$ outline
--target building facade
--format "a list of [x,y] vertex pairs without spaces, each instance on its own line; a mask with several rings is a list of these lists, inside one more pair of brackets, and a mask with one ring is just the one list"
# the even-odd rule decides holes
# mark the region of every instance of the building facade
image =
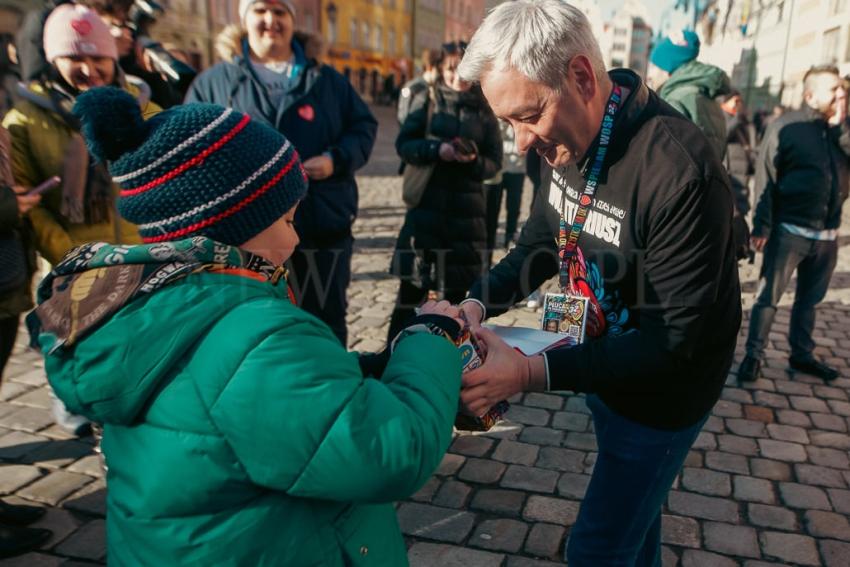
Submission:
[[802,103],[802,78],[812,65],[831,64],[837,66],[843,75],[850,74],[850,0],[767,0],[762,5],[750,1],[734,0],[728,3],[718,3],[715,13],[708,11],[701,21],[698,31],[703,38],[702,59],[721,67],[730,75],[733,85],[740,90],[751,109],[770,109],[775,103],[795,108]]
[[652,29],[649,23],[649,16],[646,7],[638,0],[627,0],[623,6],[616,12],[614,18],[605,28],[605,39],[599,43],[603,46],[603,54],[606,58],[606,65],[610,68],[630,68],[642,76],[646,76],[652,42]]
[[413,13],[413,0],[360,0],[346,1],[322,0],[320,30],[328,46],[325,61],[346,76],[360,93],[368,99],[378,98],[390,83],[395,87],[411,77],[411,28]]
[[445,0],[444,6],[445,12],[444,38],[445,42],[460,41],[468,42],[471,38],[474,32],[484,19],[486,4],[485,0]]

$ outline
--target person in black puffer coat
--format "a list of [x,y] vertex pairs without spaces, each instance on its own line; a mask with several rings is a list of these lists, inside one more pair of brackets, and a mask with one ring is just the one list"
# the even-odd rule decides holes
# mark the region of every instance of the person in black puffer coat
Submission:
[[[492,177],[502,168],[502,144],[498,121],[478,88],[462,82],[454,71],[461,61],[465,44],[451,43],[444,45],[438,65],[440,73],[436,87],[418,94],[411,104],[411,111],[404,123],[396,141],[397,152],[405,163],[415,165],[436,164],[418,206],[408,210],[396,247],[390,271],[401,279],[397,304],[392,314],[388,335],[391,340],[414,313],[414,309],[433,291],[441,292],[448,301],[456,303],[463,299],[469,286],[486,270],[486,209],[483,180]],[[433,105],[430,124],[427,129],[429,105]]]

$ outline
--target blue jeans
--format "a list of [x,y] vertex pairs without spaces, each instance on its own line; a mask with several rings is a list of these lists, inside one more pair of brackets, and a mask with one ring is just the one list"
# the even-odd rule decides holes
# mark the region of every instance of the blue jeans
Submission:
[[570,533],[566,550],[566,557],[570,567],[609,567],[660,566],[661,509],[671,486],[708,415],[691,427],[675,431],[658,430],[636,423],[613,412],[596,395],[588,395],[587,404],[592,413],[598,446],[598,455],[593,474],[575,524]]

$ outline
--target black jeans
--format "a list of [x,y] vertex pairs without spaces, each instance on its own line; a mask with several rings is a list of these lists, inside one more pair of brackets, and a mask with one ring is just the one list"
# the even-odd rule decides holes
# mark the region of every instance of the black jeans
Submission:
[[[403,279],[400,283],[398,298],[390,319],[390,325],[388,330],[387,343],[389,344],[401,330],[405,327],[407,322],[415,315],[415,308],[419,306],[428,296],[429,290],[420,288]],[[444,295],[444,299],[453,304],[457,304],[466,297],[466,291],[447,291]]]
[[497,185],[487,186],[486,193],[487,219],[487,247],[490,252],[495,248],[495,240],[498,224],[499,213],[501,208],[502,194],[505,193],[506,209],[506,241],[515,238],[520,210],[523,186],[525,175],[521,173],[503,173],[501,182]]
[[777,227],[770,236],[765,250],[756,302],[752,310],[746,348],[747,355],[758,359],[762,357],[778,304],[795,270],[797,274],[796,290],[790,320],[789,340],[792,358],[804,358],[811,355],[815,345],[812,335],[815,323],[815,307],[825,296],[837,261],[838,243],[834,241],[818,241],[791,234],[781,227]]
[[14,317],[0,318],[0,381],[1,381],[5,366],[9,359],[15,343],[19,325],[19,317]]
[[347,289],[351,280],[351,264],[353,249],[353,237],[349,236],[338,241],[320,246],[307,242],[299,246],[290,259],[289,267],[291,271],[290,284],[300,307],[325,322],[332,330],[344,347],[347,346],[347,328],[346,324],[347,298]]

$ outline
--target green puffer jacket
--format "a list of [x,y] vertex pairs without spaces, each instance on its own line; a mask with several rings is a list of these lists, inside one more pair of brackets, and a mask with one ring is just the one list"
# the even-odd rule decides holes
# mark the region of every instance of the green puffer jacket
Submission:
[[706,136],[721,160],[726,155],[726,126],[723,112],[715,98],[731,92],[730,79],[721,68],[692,60],[678,68],[663,85],[658,94],[669,104],[698,126]]
[[105,424],[102,446],[108,466],[108,559],[111,565],[322,566],[407,566],[406,550],[391,502],[413,494],[437,467],[449,443],[459,395],[461,363],[457,349],[445,338],[416,333],[400,340],[380,380],[363,377],[355,354],[346,352],[326,325],[287,301],[285,281],[278,285],[232,274],[194,273],[145,297],[131,301],[71,348],[55,348],[55,336],[42,332],[39,338],[50,383],[71,411]]

